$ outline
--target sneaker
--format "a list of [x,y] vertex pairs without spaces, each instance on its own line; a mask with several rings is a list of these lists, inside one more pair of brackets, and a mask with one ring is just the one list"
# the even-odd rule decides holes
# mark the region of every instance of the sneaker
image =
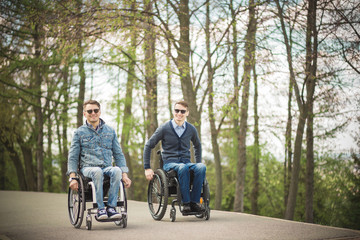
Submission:
[[191,211],[194,212],[203,212],[205,210],[202,205],[201,205],[197,203],[192,202],[190,203]]
[[112,219],[117,218],[121,218],[121,214],[118,213],[115,209],[116,208],[111,207],[107,207],[107,211],[106,209],[108,217]]
[[108,218],[108,217],[107,213],[105,209],[98,209],[97,215],[97,219],[99,220],[103,220]]

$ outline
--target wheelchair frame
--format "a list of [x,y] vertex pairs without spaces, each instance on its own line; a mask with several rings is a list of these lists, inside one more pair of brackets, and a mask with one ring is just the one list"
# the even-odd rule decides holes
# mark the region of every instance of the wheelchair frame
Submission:
[[[80,228],[82,224],[84,217],[84,212],[87,211],[86,222],[86,226],[87,230],[91,230],[92,226],[92,214],[97,214],[97,204],[96,199],[95,186],[91,179],[83,176],[78,170],[76,181],[78,181],[78,190],[76,191],[72,190],[69,186],[68,199],[68,208],[70,221],[72,225],[76,228]],[[115,219],[108,219],[100,220],[95,217],[96,220],[100,222],[114,222],[118,226],[125,228],[127,227],[127,201],[126,194],[123,182],[121,181],[117,203],[116,210],[121,214],[121,218]],[[103,192],[105,206],[107,203],[107,194],[109,190],[110,184],[110,178],[104,175]],[[86,208],[86,202],[91,202],[92,208]]]
[[171,170],[167,172],[162,169],[163,163],[162,157],[160,151],[158,151],[160,162],[160,168],[155,170],[153,179],[149,182],[148,191],[148,205],[150,213],[154,220],[161,220],[164,216],[166,212],[169,197],[174,197],[171,204],[170,217],[171,221],[174,222],[176,218],[176,210],[175,205],[178,203],[179,209],[183,216],[194,215],[198,218],[203,218],[208,221],[210,217],[210,191],[208,182],[205,178],[201,195],[201,200],[200,204],[202,204],[205,210],[201,212],[183,212],[183,207],[181,203],[182,198],[179,183],[177,178],[177,174],[175,170]]

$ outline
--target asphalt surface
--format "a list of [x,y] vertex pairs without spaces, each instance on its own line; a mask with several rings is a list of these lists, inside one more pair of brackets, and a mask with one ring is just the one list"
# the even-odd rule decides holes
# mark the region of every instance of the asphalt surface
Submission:
[[93,218],[92,231],[87,230],[84,222],[80,229],[75,229],[69,222],[67,203],[67,194],[8,191],[0,191],[0,240],[22,240],[63,239],[80,240],[84,239],[91,240],[121,239],[125,240],[138,239],[169,239],[173,240],[208,239],[302,239],[344,239],[349,240],[360,239],[360,231],[289,221],[246,214],[211,210],[211,216],[209,220],[199,219],[194,216],[182,216],[177,208],[177,217],[175,222],[170,222],[169,210],[161,221],[154,221],[149,212],[147,203],[135,201],[128,201],[128,223],[127,228],[120,227],[111,222],[99,223]]

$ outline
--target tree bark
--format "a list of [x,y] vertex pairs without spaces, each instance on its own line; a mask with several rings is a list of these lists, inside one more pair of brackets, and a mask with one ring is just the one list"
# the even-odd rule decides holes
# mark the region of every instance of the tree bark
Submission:
[[20,146],[23,158],[25,170],[26,185],[26,189],[29,191],[35,191],[37,188],[36,181],[34,173],[33,160],[33,154],[32,147],[29,143],[25,143],[22,137],[18,133],[17,137],[17,141]]
[[235,19],[233,22],[232,27],[232,54],[233,60],[234,82],[234,103],[232,108],[233,110],[232,118],[233,130],[233,139],[234,157],[235,161],[238,161],[239,157],[238,144],[238,139],[240,139],[239,122],[239,95],[240,87],[241,87],[239,83],[239,63],[237,59],[238,57],[238,45],[237,34],[238,36],[237,27],[237,22],[235,17],[235,12],[232,0],[230,0],[230,8],[232,19]]
[[[301,99],[298,89],[294,82],[296,97],[297,97],[300,113],[295,143],[293,167],[291,175],[291,179],[289,193],[285,215],[285,219],[293,220],[296,205],[296,201],[298,189],[299,178],[299,174],[301,166],[301,161],[302,142],[305,124],[307,118],[309,114],[309,104],[312,104],[312,100],[315,87],[315,76],[314,74],[316,70],[316,54],[317,50],[313,48],[316,47],[317,49],[317,43],[312,44],[312,39],[316,34],[316,18],[316,7],[317,2],[316,0],[312,1],[309,1],[309,4],[307,18],[306,43],[306,59],[305,78],[305,82],[307,90],[306,102],[301,104]],[[317,41],[317,38],[314,38],[314,41]]]
[[198,109],[198,105],[196,101],[196,92],[195,88],[191,79],[190,70],[190,54],[191,50],[190,39],[190,26],[189,1],[187,0],[180,0],[179,5],[179,9],[174,9],[177,13],[179,19],[180,27],[180,35],[178,53],[177,59],[177,63],[180,75],[181,84],[184,100],[188,102],[189,106],[189,112],[188,121],[193,124],[197,129],[200,138],[201,140],[201,123],[200,112]]
[[316,5],[317,1],[311,1],[311,13],[309,21],[313,40],[312,47],[310,42],[307,47],[310,51],[312,63],[310,67],[310,76],[306,84],[307,95],[307,99],[308,111],[306,136],[307,144],[307,152],[306,175],[306,194],[305,217],[305,221],[310,223],[314,223],[313,209],[314,187],[314,138],[313,129],[314,115],[313,111],[314,101],[314,92],[316,83],[317,61],[317,52],[318,40],[316,22],[316,11],[317,7]]
[[[77,103],[77,127],[79,127],[84,124],[83,121],[83,104],[85,100],[85,95],[86,77],[84,65],[83,52],[84,50],[82,45],[83,37],[81,26],[82,26],[80,17],[77,20],[77,24],[76,29],[77,33],[76,35],[78,40],[77,45],[78,66],[79,70],[80,79],[78,96]],[[80,14],[81,8],[82,0],[77,0],[77,10]]]
[[35,58],[37,62],[33,69],[34,83],[34,88],[36,92],[35,102],[34,106],[34,110],[36,119],[36,145],[37,177],[37,191],[41,192],[43,191],[44,177],[44,171],[43,166],[44,158],[43,154],[44,150],[43,145],[43,138],[44,136],[43,131],[43,127],[44,123],[42,109],[42,103],[41,98],[42,94],[41,87],[42,83],[42,79],[41,72],[42,68],[40,64],[41,60],[41,37],[40,35],[41,27],[39,23],[35,23],[34,31],[33,35],[35,52]]
[[209,113],[209,117],[211,137],[212,148],[214,157],[215,167],[216,182],[215,193],[215,204],[214,209],[221,209],[222,197],[222,172],[220,154],[219,146],[217,138],[218,138],[218,132],[216,128],[214,112],[214,105],[213,107],[214,102],[213,95],[214,97],[213,83],[213,79],[214,71],[212,65],[211,59],[210,44],[210,15],[209,0],[206,5],[206,21],[205,30],[206,40],[207,62],[208,84],[209,90],[208,101]]
[[[153,17],[149,15],[147,18],[148,22],[145,26],[145,40],[144,44],[145,56],[145,78],[146,100],[147,106],[146,110],[148,118],[147,128],[147,135],[150,137],[155,131],[158,127],[157,114],[158,116],[157,105],[157,75],[156,60],[155,53],[156,33],[153,27],[154,23]],[[153,150],[151,154],[151,166],[155,169],[159,167],[159,161],[158,157],[157,152],[160,148],[160,144],[158,144]],[[147,0],[145,2],[146,12],[152,12],[152,7],[153,1]]]
[[23,167],[21,161],[20,157],[14,147],[12,143],[7,139],[2,139],[2,141],[4,145],[7,150],[11,160],[12,160],[16,170],[18,183],[21,191],[27,191],[28,189]]
[[237,163],[236,176],[235,192],[234,205],[234,211],[239,212],[244,212],[244,199],[245,179],[247,159],[246,152],[246,135],[248,127],[247,125],[249,93],[250,77],[254,59],[255,59],[255,44],[256,26],[255,7],[254,0],[250,0],[249,5],[249,22],[247,32],[245,39],[244,72],[242,81],[243,87],[242,96],[242,100],[240,108],[240,133],[238,141],[238,154],[239,158]]
[[253,167],[253,186],[251,196],[251,204],[252,214],[258,214],[258,207],[259,187],[259,166],[260,156],[259,135],[259,126],[258,103],[258,88],[257,77],[256,73],[255,64],[253,65],[254,87],[254,146]]
[[286,128],[285,137],[285,150],[284,173],[284,206],[287,207],[287,200],[289,193],[289,185],[291,180],[292,164],[292,156],[293,154],[291,138],[292,138],[292,118],[291,109],[293,92],[293,88],[295,81],[295,73],[293,68],[292,53],[292,47],[291,34],[289,37],[287,34],[284,19],[282,6],[280,6],[279,0],[275,0],[277,7],[278,11],[278,15],[280,22],[287,54],[287,60],[289,68],[290,75],[289,84],[288,103],[287,107],[288,113]]
[[[61,166],[60,164],[61,172],[61,176],[62,190],[65,191],[68,187],[68,181],[66,173],[67,171],[68,148],[67,132],[68,126],[68,118],[69,120],[68,113],[69,91],[69,79],[70,81],[69,72],[69,68],[67,64],[64,68],[63,73],[63,90],[64,102],[62,105],[61,117],[59,118],[61,119],[59,125],[61,124],[62,128],[62,133],[61,135],[59,130],[58,132],[62,139],[62,145],[58,145],[60,150],[62,149],[60,159],[61,157]],[[59,139],[59,140],[61,144],[61,139]]]

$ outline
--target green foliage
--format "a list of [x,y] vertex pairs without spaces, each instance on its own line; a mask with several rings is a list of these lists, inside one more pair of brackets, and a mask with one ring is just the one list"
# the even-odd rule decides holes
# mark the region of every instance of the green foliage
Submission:
[[360,181],[359,164],[354,156],[352,159],[350,155],[345,155],[333,156],[327,155],[318,158],[318,167],[315,169],[317,177],[314,202],[314,214],[315,222],[328,225],[340,227],[345,227],[355,229],[360,229]]

